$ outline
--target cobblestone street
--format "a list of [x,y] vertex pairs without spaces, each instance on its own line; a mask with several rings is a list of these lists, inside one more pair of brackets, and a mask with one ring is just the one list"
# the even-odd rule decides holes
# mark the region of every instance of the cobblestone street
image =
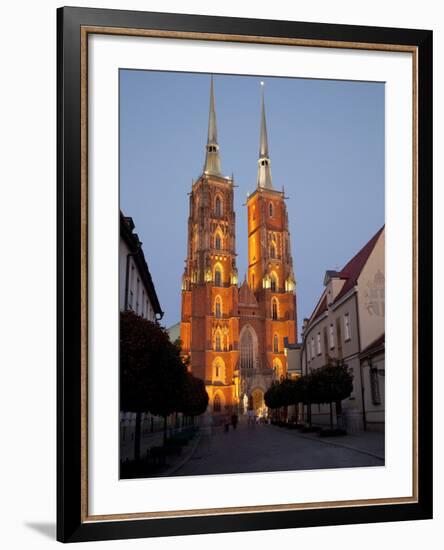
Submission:
[[236,430],[231,429],[227,434],[222,428],[215,428],[210,437],[202,437],[198,446],[190,458],[182,467],[175,471],[173,475],[199,475],[292,470],[373,466],[384,466],[384,435],[380,433],[365,433],[359,435],[320,439],[317,435],[299,433],[270,425],[252,425],[240,424]]

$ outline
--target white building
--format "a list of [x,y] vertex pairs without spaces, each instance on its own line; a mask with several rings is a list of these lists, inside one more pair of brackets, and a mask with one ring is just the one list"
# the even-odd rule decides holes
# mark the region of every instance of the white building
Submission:
[[143,252],[142,245],[136,233],[132,233],[135,227],[132,217],[125,217],[121,212],[120,220],[119,263],[119,303],[120,311],[124,311],[131,310],[142,317],[152,321],[160,320],[163,315],[149,269]]
[[[362,429],[383,429],[384,425],[385,325],[385,239],[384,226],[372,238],[344,267],[341,271],[327,271],[324,280],[325,287],[310,318],[303,321],[302,369],[304,374],[321,367],[331,362],[343,362],[351,369],[353,376],[353,391],[350,397],[341,403],[342,415],[338,409],[337,416],[350,432]],[[314,424],[329,424],[329,406],[312,405],[312,420]]]

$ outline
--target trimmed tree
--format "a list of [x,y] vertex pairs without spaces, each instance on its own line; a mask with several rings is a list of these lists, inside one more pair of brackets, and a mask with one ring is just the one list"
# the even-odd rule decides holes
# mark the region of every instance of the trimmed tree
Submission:
[[345,364],[329,364],[313,372],[314,380],[313,390],[315,403],[325,403],[329,404],[330,410],[330,429],[333,429],[333,402],[339,403],[343,400],[350,396],[353,390],[353,375]]
[[185,373],[185,368],[180,358],[180,349],[170,342],[167,332],[157,323],[149,321],[138,316],[132,312],[122,312],[120,318],[120,410],[136,412],[136,419],[134,445],[134,457],[136,461],[140,460],[141,424],[142,413],[149,412],[163,416],[166,430],[166,416],[180,407],[181,401],[180,390]]

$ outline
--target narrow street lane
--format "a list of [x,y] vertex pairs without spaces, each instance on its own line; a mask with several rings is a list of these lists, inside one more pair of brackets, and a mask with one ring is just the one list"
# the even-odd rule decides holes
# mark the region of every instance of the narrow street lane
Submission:
[[[201,441],[193,455],[183,467],[176,471],[173,475],[187,475],[220,474],[248,472],[261,472],[310,469],[373,466],[384,466],[384,461],[380,458],[352,449],[338,446],[345,438],[335,438],[335,444],[316,437],[307,437],[294,430],[290,431],[271,425],[259,425],[249,426],[241,423],[236,430],[231,429],[227,434],[220,428],[214,429],[211,438],[202,437]],[[384,434],[379,434],[382,439]]]

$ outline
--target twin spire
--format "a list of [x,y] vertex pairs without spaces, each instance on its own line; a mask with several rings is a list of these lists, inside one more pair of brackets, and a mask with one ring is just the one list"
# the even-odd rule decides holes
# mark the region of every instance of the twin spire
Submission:
[[208,130],[208,135],[206,149],[206,155],[204,169],[204,173],[209,175],[222,176],[219,152],[219,146],[217,142],[217,130],[215,106],[213,77],[211,77],[210,94],[209,119]]
[[[208,134],[206,149],[206,155],[204,167],[204,174],[212,175],[221,177],[222,176],[218,142],[217,141],[217,130],[215,106],[213,77],[211,77]],[[262,91],[261,98],[261,119],[258,174],[257,183],[257,187],[268,189],[273,189],[268,148],[268,143],[264,99],[263,82],[261,82]]]

